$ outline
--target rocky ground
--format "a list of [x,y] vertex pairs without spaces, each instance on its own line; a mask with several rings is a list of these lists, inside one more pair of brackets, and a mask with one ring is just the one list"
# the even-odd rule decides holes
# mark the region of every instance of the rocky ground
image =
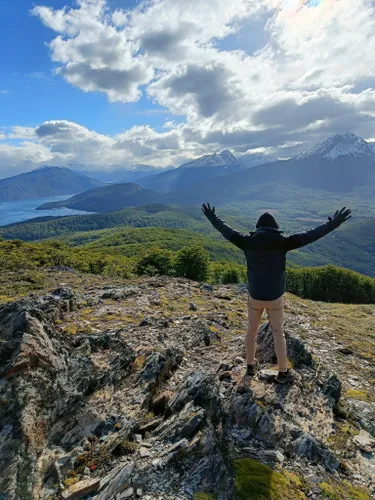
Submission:
[[133,498],[169,500],[186,499],[268,499],[273,500],[334,499],[368,500],[375,497],[375,306],[344,306],[314,303],[286,295],[286,327],[289,357],[299,376],[294,385],[280,386],[271,381],[275,364],[271,331],[266,323],[260,331],[258,355],[262,370],[253,380],[246,379],[243,343],[246,324],[246,289],[241,286],[212,287],[181,279],[152,278],[125,283],[55,272],[48,283],[57,287],[53,292],[26,297],[4,304],[0,310],[0,499],[68,499],[91,498],[103,500]]

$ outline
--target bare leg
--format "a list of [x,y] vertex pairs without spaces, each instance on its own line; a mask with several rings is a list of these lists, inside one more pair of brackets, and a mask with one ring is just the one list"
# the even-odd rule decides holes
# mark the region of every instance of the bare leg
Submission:
[[267,306],[267,311],[273,333],[274,339],[275,352],[277,357],[279,367],[279,371],[286,372],[288,368],[288,361],[287,356],[286,341],[283,326],[283,314],[284,308],[283,299],[282,297],[276,301],[269,302]]
[[259,301],[256,301],[249,296],[248,299],[248,323],[247,334],[245,340],[245,346],[246,352],[247,364],[251,365],[255,364],[256,342],[260,323],[263,311],[263,306],[260,305]]

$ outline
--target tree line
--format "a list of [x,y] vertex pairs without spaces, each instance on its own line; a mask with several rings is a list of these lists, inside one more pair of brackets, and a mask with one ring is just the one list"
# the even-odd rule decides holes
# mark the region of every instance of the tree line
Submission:
[[[0,271],[17,272],[23,270],[38,271],[44,268],[70,268],[84,273],[101,274],[126,278],[144,275],[164,275],[184,277],[198,281],[206,281],[213,284],[246,283],[246,266],[229,261],[212,261],[208,250],[201,246],[186,246],[177,251],[173,251],[155,246],[143,251],[140,255],[131,257],[118,254],[108,254],[103,247],[101,251],[78,247],[69,247],[61,242],[26,243],[20,240],[0,241]],[[307,268],[287,268],[287,291],[304,298],[320,301],[350,303],[375,303],[375,279],[349,270],[329,265],[321,267]]]

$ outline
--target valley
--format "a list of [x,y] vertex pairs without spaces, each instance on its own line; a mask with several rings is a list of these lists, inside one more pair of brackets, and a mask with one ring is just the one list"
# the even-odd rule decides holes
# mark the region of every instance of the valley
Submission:
[[[227,223],[244,232],[251,231],[262,212],[269,210],[275,214],[284,232],[289,233],[305,231],[324,222],[338,208],[345,206],[352,207],[353,217],[350,223],[312,246],[291,253],[288,257],[289,265],[318,266],[330,263],[375,277],[375,206],[373,202],[375,193],[375,154],[372,146],[353,134],[338,134],[290,160],[278,161],[264,155],[247,155],[237,158],[228,151],[207,155],[173,169],[138,179],[137,183],[114,183],[96,187],[68,198],[42,203],[36,207],[40,216],[32,220],[6,226],[0,229],[2,238],[35,241],[47,239],[61,240],[73,247],[88,248],[95,251],[107,248],[109,253],[131,255],[137,247],[140,252],[145,245],[177,250],[183,247],[185,241],[202,245],[210,251],[211,258],[218,260],[229,259],[240,264],[244,263],[243,257],[214,230],[201,214],[199,206],[205,200],[217,206],[218,213]],[[36,172],[40,175],[60,175],[62,170],[45,168]],[[68,216],[67,210],[78,210],[96,213],[86,215]]]

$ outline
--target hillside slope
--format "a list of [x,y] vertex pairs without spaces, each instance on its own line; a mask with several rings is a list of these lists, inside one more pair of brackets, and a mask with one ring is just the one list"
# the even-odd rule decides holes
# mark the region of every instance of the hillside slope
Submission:
[[99,181],[76,173],[66,168],[58,167],[45,167],[33,171],[8,178],[0,180],[0,201],[17,201],[27,199],[39,198],[60,195],[68,195],[85,191],[103,184]]
[[286,300],[286,319],[288,354],[299,376],[293,386],[279,386],[272,383],[272,372],[263,369],[274,368],[273,339],[267,325],[260,331],[257,356],[262,370],[253,380],[245,379],[244,334],[246,326],[246,291],[238,287],[216,287],[211,291],[187,280],[160,278],[122,283],[64,273],[50,277],[57,284],[64,282],[65,286],[42,298],[34,296],[3,306],[0,311],[0,368],[4,383],[0,387],[0,423],[5,431],[0,442],[0,491],[10,498],[56,499],[84,492],[97,500],[106,500],[122,494],[130,498],[136,494],[165,500],[212,499],[324,500],[328,498],[343,500],[370,500],[375,493],[373,454],[375,450],[375,393],[372,381],[375,359],[374,340],[370,331],[375,311],[373,306],[348,306],[316,304],[287,295]]
[[332,161],[328,159],[312,157],[305,159],[285,161],[263,165],[199,182],[189,187],[170,194],[167,199],[170,203],[189,204],[199,203],[203,199],[210,199],[214,204],[251,199],[254,188],[272,183],[337,193],[351,193],[362,190],[370,194],[375,192],[375,163],[372,159],[344,156]]
[[[166,206],[159,204],[150,204],[139,207],[132,207],[117,212],[69,217],[33,221],[0,228],[0,236],[9,239],[20,239],[28,241],[56,238],[83,242],[111,236],[125,228],[140,228],[183,229],[195,232],[189,234],[189,241],[195,241],[207,247],[213,244],[229,245],[210,225],[197,207]],[[371,217],[364,222],[359,218],[354,218],[352,222],[344,226],[329,236],[311,245],[288,255],[288,262],[304,266],[316,266],[331,263],[375,277],[375,220]],[[328,198],[323,195],[309,198],[309,193],[304,191],[303,195],[306,208],[300,203],[293,205],[292,200],[278,203],[273,199],[273,207],[285,233],[304,231],[322,223],[333,210],[345,202],[343,199]],[[245,232],[254,227],[257,218],[269,202],[256,199],[248,203],[219,208],[219,214],[229,224]],[[170,237],[160,232],[166,240],[157,240],[158,229],[147,243],[163,247]],[[366,202],[361,207],[353,198],[346,201],[358,204],[352,206],[357,217],[366,211]],[[152,235],[145,230],[144,235],[147,241],[147,234]],[[203,241],[201,235],[209,237]],[[184,242],[182,233],[179,241]],[[319,212],[326,215],[319,218]],[[103,249],[106,242],[103,238]],[[109,228],[110,232],[102,231]],[[139,229],[138,234],[144,232]],[[113,247],[108,240],[109,247]]]
[[46,203],[37,208],[37,210],[57,209],[62,207],[93,212],[106,213],[122,209],[128,206],[137,206],[149,203],[157,202],[162,198],[159,194],[153,191],[145,189],[136,184],[130,183],[119,183],[101,187],[87,191],[62,201]]

